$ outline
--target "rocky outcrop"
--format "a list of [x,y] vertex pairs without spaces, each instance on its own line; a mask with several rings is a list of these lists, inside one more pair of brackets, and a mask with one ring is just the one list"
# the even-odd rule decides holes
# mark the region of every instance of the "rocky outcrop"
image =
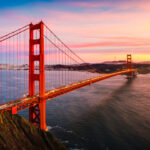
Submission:
[[66,150],[65,146],[54,136],[49,132],[46,132],[40,129],[29,122],[29,121],[18,115],[11,115],[11,113],[7,112],[0,114],[0,150]]

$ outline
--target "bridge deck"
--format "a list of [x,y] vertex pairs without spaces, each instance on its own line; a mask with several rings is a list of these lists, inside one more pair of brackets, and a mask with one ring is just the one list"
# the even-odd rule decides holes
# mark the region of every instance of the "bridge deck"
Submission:
[[[94,83],[111,77],[123,74],[126,74],[132,72],[136,72],[136,69],[128,69],[118,72],[112,73],[101,76],[100,76],[86,80],[79,82],[73,83],[75,84],[70,84],[66,86],[61,87],[56,89],[51,90],[46,92],[45,95],[44,99],[47,100],[49,100],[58,96],[60,96],[67,93],[83,87]],[[26,109],[39,103],[40,99],[38,93],[37,95],[23,98],[13,101],[6,103],[0,105],[0,112],[1,112],[13,109],[11,108],[16,106],[18,111],[25,109]]]

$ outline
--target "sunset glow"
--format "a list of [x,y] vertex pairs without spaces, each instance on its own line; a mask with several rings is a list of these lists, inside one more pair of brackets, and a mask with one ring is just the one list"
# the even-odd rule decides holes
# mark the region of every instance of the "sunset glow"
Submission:
[[129,53],[133,54],[133,61],[150,61],[150,22],[149,18],[150,14],[150,1],[146,0],[141,1],[137,0],[138,1],[115,0],[99,1],[95,0],[91,1],[62,1],[58,0],[52,1],[42,0],[34,1],[26,1],[22,1],[13,1],[8,4],[1,2],[2,4],[0,7],[0,36],[1,36],[19,27],[30,23],[31,22],[36,23],[42,20],[73,50],[80,56],[88,62],[97,63],[105,61],[119,60],[123,60],[126,58],[126,54]]

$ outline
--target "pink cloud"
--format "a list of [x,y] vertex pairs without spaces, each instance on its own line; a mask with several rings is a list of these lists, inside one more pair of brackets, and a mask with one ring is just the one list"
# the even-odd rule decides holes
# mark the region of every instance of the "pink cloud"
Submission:
[[134,42],[140,42],[141,44],[141,42],[145,43],[149,43],[150,39],[150,38],[142,38],[138,37],[140,38],[136,37],[132,37],[118,36],[87,36],[89,35],[85,36],[87,35],[83,36],[83,37],[88,38],[102,40],[110,40],[115,41],[113,40],[117,41],[115,40],[119,41],[123,41]]
[[135,36],[143,36],[143,34],[147,34],[148,35],[149,28],[148,27],[148,23],[150,23],[147,19],[149,17],[150,13],[150,12],[146,12],[142,11],[134,12],[127,11],[122,13],[113,12],[109,11],[99,12],[87,12],[89,11],[83,12],[76,12],[58,11],[54,11],[45,9],[41,11],[49,16],[50,17],[45,17],[46,23],[49,26],[61,35],[62,34],[64,39],[65,35],[68,39],[76,38],[80,38],[88,36],[107,35],[112,35],[117,34],[117,36],[130,36],[128,35]]
[[150,4],[149,0],[143,0],[141,1],[122,1],[108,2],[110,1],[100,2],[101,1],[97,2],[93,2],[95,1],[89,2],[70,2],[67,4],[74,6],[80,7],[91,8],[101,8],[105,7],[112,8],[117,10],[120,9],[124,10],[129,9],[140,10],[138,9],[142,10],[140,9],[144,10],[142,9],[146,10],[145,9],[149,10]]
[[68,4],[75,6],[84,7],[94,7],[92,8],[99,7],[103,7],[110,6],[110,4],[105,2],[106,3],[102,2],[69,2]]
[[[53,9],[50,10],[45,8],[39,8],[39,12],[43,15],[44,21],[64,42],[74,48],[80,49],[85,48],[89,48],[106,47],[104,48],[111,47],[141,47],[145,46],[150,47],[150,30],[149,28],[150,22],[148,19],[150,15],[149,6],[150,8],[150,1],[139,2],[141,1],[132,1],[130,2],[122,2],[112,3],[102,2],[104,3],[98,2],[91,2],[89,3],[81,2],[68,3],[71,5],[86,7],[82,12],[74,12],[66,9],[66,11],[57,11]],[[1,34],[5,32],[12,31],[18,27],[27,24],[31,22],[36,23],[40,21],[40,17],[38,15],[34,14],[30,16],[24,13],[18,13],[14,11],[6,11],[3,16],[0,16],[0,20],[3,20],[7,26],[2,26],[0,30]],[[95,9],[97,7],[114,7],[113,11],[112,9],[104,11]],[[134,8],[133,11],[129,10],[130,11],[123,11],[119,12],[119,10],[131,9],[129,8]]]
[[92,48],[97,47],[133,47],[146,46],[150,46],[150,41],[148,42],[149,41],[145,42],[140,42],[136,41],[138,42],[134,41],[135,42],[131,41],[107,41],[105,42],[97,42],[91,43],[93,42],[83,43],[74,45],[70,45],[71,48],[87,48],[94,47]]

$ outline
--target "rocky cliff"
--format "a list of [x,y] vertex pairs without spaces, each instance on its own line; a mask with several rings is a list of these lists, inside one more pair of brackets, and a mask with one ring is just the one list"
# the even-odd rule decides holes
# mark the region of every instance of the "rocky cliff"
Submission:
[[46,132],[38,128],[29,122],[29,121],[18,115],[11,115],[11,113],[7,112],[0,114],[0,150],[66,150],[65,146],[55,137],[49,132]]

